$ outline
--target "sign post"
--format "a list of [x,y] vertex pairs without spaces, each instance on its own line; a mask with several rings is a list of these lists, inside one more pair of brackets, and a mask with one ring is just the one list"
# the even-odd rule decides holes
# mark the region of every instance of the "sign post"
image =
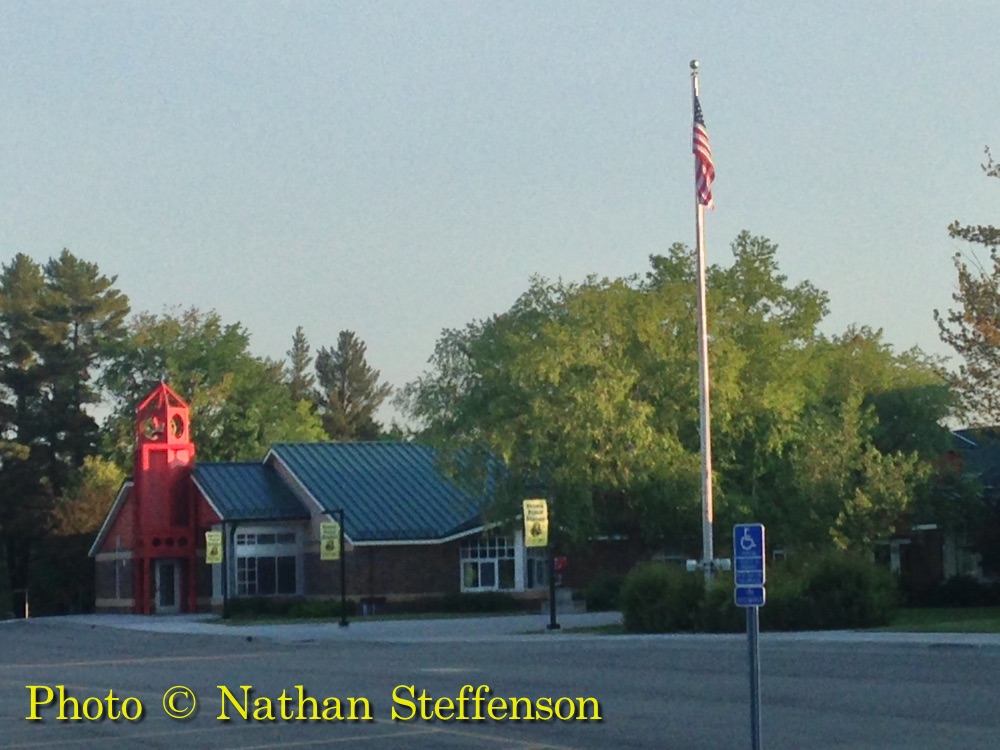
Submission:
[[[549,546],[549,527],[548,504],[547,499],[524,499],[522,504],[524,527],[525,546],[529,548],[543,548]],[[549,603],[550,621],[547,628],[551,630],[560,629],[557,619],[556,610],[555,559],[550,549],[549,558]]]
[[748,642],[751,704],[750,709],[752,749],[761,750],[760,705],[759,613],[759,608],[765,604],[765,532],[763,524],[735,524],[733,532],[735,603],[746,610],[746,622]]
[[339,561],[340,573],[341,605],[341,616],[339,624],[343,628],[349,625],[346,613],[346,561],[342,556],[344,544],[344,513],[343,509],[331,511],[339,516],[339,520],[320,523],[320,560]]

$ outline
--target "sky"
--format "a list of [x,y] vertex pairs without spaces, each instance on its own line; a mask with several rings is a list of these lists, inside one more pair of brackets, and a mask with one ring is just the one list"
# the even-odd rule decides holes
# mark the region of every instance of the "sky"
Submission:
[[114,277],[136,312],[195,306],[247,327],[256,354],[283,359],[298,325],[315,348],[335,346],[339,330],[352,329],[368,346],[368,361],[397,389],[422,374],[441,332],[509,309],[534,275],[569,281],[644,273],[651,255],[695,240],[690,59],[700,59],[701,99],[716,166],[715,209],[705,219],[708,261],[728,265],[732,240],[744,229],[777,242],[779,267],[792,283],[808,280],[831,295],[824,333],[835,334],[854,324],[880,329],[893,347],[946,355],[932,312],[949,308],[957,280],[951,256],[967,247],[947,235],[949,222],[1000,224],[998,181],[983,176],[984,146],[1000,147],[1000,60],[995,39],[1000,7],[994,0],[842,2],[470,2],[56,2],[7,0],[0,10],[0,263],[21,252],[43,262],[66,248]]

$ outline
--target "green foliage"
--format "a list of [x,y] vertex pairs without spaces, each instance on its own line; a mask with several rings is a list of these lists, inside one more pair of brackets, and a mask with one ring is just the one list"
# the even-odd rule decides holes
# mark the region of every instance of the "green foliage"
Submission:
[[125,479],[125,474],[116,464],[98,456],[91,456],[85,459],[73,482],[62,497],[58,499],[53,510],[52,529],[55,536],[66,537],[78,534],[91,537],[91,541],[103,522],[115,498]]
[[[1000,384],[995,376],[1000,366],[1000,245],[1000,229],[993,226],[962,225],[957,220],[948,227],[950,237],[968,242],[972,247],[967,253],[957,252],[953,258],[958,276],[958,287],[952,298],[957,307],[943,314],[935,309],[934,314],[942,341],[951,346],[963,361],[958,370],[952,377],[952,384],[958,396],[959,415],[967,424],[992,426],[1000,423]],[[1000,164],[995,163],[987,148],[987,162],[981,166],[988,177],[1000,178]],[[979,247],[988,253],[988,261],[981,261],[974,251]]]
[[379,383],[380,372],[369,366],[366,360],[366,345],[351,331],[340,331],[336,349],[320,348],[316,358],[316,372],[318,387],[315,395],[317,408],[322,418],[323,428],[331,440],[373,440],[378,438],[381,428],[374,419],[374,414],[391,392],[391,386],[386,383]]
[[583,592],[583,598],[585,602],[587,611],[591,612],[602,611],[611,611],[619,609],[619,599],[622,586],[624,582],[624,577],[601,573],[586,586]]
[[[341,617],[340,599],[320,600],[305,600],[300,598],[259,596],[257,597],[233,597],[228,602],[229,617],[233,619],[250,619],[271,617],[282,618],[305,618],[332,619]],[[346,603],[347,616],[355,616],[357,609],[357,603],[349,599]]]
[[898,588],[890,572],[857,555],[829,553],[814,561],[807,571],[807,579],[804,591],[805,597],[811,601],[822,628],[851,628],[872,627],[887,624],[899,598]]
[[523,610],[526,605],[523,601],[503,592],[482,592],[478,593],[449,593],[430,606],[430,611],[436,611],[450,613],[485,613],[514,612]]
[[[745,611],[734,604],[734,585],[731,573],[719,573],[714,578],[711,584],[705,589],[705,593],[697,619],[698,630],[708,632],[739,632],[745,629]],[[699,573],[691,575],[702,575]]]
[[[491,511],[498,520],[516,515],[522,497],[540,493],[549,498],[559,544],[583,543],[595,534],[625,534],[650,548],[694,552],[699,540],[700,481],[698,387],[693,253],[677,244],[664,256],[654,257],[647,278],[589,279],[581,284],[550,283],[536,278],[508,312],[443,334],[431,360],[432,370],[404,389],[398,403],[425,427],[421,437],[437,445],[446,469],[475,492],[496,485],[498,499]],[[929,493],[933,464],[947,444],[948,432],[938,424],[950,408],[948,388],[938,362],[915,351],[897,354],[870,328],[851,328],[841,336],[826,338],[816,328],[827,310],[827,296],[806,281],[792,286],[778,270],[776,245],[743,232],[732,245],[733,264],[708,268],[715,516],[720,527],[751,518],[767,523],[772,544],[820,549],[832,546],[865,548],[889,536],[915,499]],[[490,475],[489,455],[503,460],[505,475]]]
[[291,350],[286,351],[289,361],[286,376],[291,397],[296,402],[304,400],[311,402],[314,397],[313,387],[315,383],[315,377],[309,369],[313,359],[310,353],[310,347],[302,327],[298,326],[294,332]]
[[[760,611],[762,629],[774,631],[815,630],[876,627],[889,622],[900,597],[894,579],[888,571],[859,556],[842,552],[830,552],[799,563],[785,563],[773,566],[768,571],[766,603]],[[745,613],[734,604],[732,576],[720,573],[707,589],[700,573],[689,573],[657,563],[646,563],[635,568],[625,579],[620,598],[625,630],[631,632],[669,632],[682,631],[735,632],[745,629]]]
[[[1000,380],[996,377],[1000,369],[1000,229],[990,225],[963,225],[956,220],[947,228],[951,237],[969,243],[970,249],[955,254],[953,260],[957,273],[957,288],[952,297],[955,307],[944,313],[934,310],[941,340],[950,346],[961,359],[958,371],[950,374],[950,381],[957,398],[957,415],[966,425],[992,427],[1000,424]],[[1000,537],[1000,501],[995,496],[985,497],[979,495],[980,505],[971,509],[974,520],[963,529],[976,540],[977,549],[990,569],[1000,569],[997,541]],[[990,178],[1000,178],[1000,164],[996,163],[987,147],[983,171]],[[976,250],[987,252],[988,259],[978,257]],[[961,505],[970,505],[970,499],[966,492]],[[951,523],[951,528],[962,528],[960,524]]]
[[[293,603],[289,608],[287,613],[290,618],[338,619],[343,615],[340,599],[328,599],[326,600],[311,600]],[[346,605],[343,609],[348,617],[356,616],[358,607],[355,601],[349,599],[345,601]]]
[[935,588],[927,592],[920,601],[914,603],[926,606],[939,607],[979,607],[1000,606],[1000,582],[987,582],[981,581],[969,575],[958,575],[948,579]]
[[624,629],[629,632],[665,632],[694,630],[699,620],[700,611],[705,592],[703,578],[676,567],[669,567],[661,563],[650,562],[639,565],[627,575],[622,585],[619,599],[623,617]]
[[[0,534],[10,591],[39,590],[32,582],[32,572],[50,551],[41,546],[51,527],[51,514],[58,499],[73,485],[76,473],[96,450],[98,429],[87,408],[100,400],[93,383],[95,373],[108,362],[114,347],[124,335],[123,321],[129,310],[128,299],[115,288],[115,278],[103,275],[98,268],[65,250],[42,266],[20,253],[0,269],[0,508]],[[15,601],[10,608],[17,612],[23,611],[23,601]]]
[[163,379],[190,403],[192,436],[201,461],[259,460],[274,442],[320,440],[325,437],[317,417],[311,413],[308,403],[294,400],[285,382],[282,364],[254,356],[249,351],[249,333],[239,324],[224,324],[217,312],[203,313],[193,308],[177,313],[158,316],[142,312],[130,321],[128,339],[119,347],[115,360],[106,370],[101,380],[111,397],[114,411],[106,423],[107,452],[122,466],[131,466],[134,437],[135,406]]

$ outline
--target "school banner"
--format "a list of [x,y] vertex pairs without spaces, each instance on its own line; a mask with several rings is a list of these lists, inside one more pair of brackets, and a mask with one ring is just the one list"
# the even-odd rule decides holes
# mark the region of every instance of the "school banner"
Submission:
[[548,547],[548,522],[547,501],[543,499],[524,499],[523,504],[525,547]]
[[320,560],[339,560],[341,557],[340,535],[341,531],[339,523],[332,521],[320,523]]
[[205,560],[207,564],[219,564],[223,562],[223,535],[221,531],[205,531],[206,548]]

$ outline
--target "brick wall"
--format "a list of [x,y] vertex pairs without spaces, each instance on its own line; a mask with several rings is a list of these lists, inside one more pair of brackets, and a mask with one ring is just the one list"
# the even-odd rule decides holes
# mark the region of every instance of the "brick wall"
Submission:
[[[381,597],[403,598],[413,596],[437,595],[459,591],[459,543],[455,541],[446,544],[354,547],[345,556],[348,595],[354,598]],[[304,557],[305,592],[311,596],[334,596],[340,593],[340,561],[320,561],[318,552],[307,552]]]

